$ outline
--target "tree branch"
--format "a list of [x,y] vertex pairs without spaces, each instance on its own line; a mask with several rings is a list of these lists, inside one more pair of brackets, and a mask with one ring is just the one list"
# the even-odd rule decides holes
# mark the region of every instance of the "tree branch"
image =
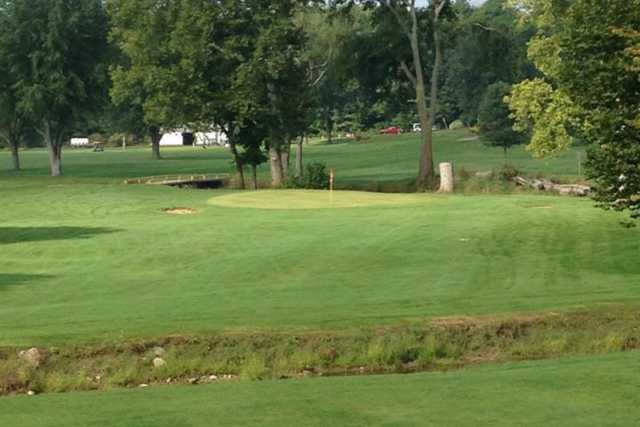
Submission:
[[417,80],[415,75],[410,70],[405,61],[401,61],[400,65],[402,70],[403,70],[409,80],[410,80],[414,87],[418,86],[417,85]]
[[[394,16],[399,25],[400,25],[405,33],[405,34],[409,39],[411,36],[411,30],[407,24],[402,18],[398,12],[393,6],[391,0],[379,0]],[[415,6],[415,0],[412,0],[411,5],[412,10]]]

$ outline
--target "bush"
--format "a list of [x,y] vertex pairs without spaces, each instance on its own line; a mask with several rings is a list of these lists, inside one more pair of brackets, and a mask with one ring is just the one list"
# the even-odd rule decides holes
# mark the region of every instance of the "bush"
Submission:
[[313,162],[306,165],[304,176],[303,178],[294,178],[290,179],[288,185],[293,188],[318,189],[329,189],[329,175],[326,170],[326,164],[319,162]]
[[460,120],[459,119],[454,121],[449,125],[449,129],[454,130],[462,129],[465,127],[464,123]]
[[520,171],[514,166],[509,164],[505,164],[499,171],[498,173],[499,177],[503,180],[509,181],[520,175]]

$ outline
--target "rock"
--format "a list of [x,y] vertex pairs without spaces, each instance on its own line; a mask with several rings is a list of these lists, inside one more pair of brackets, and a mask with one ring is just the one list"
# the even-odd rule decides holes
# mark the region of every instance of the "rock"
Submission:
[[33,390],[29,390],[28,392],[27,390],[27,395],[30,396],[34,396],[36,394]]
[[155,357],[152,362],[154,367],[155,368],[160,368],[166,366],[166,361],[163,359],[159,357]]
[[45,360],[45,353],[35,347],[25,351],[21,351],[18,355],[20,360],[32,367],[36,368],[40,366]]
[[166,351],[165,350],[163,347],[157,346],[153,348],[153,353],[156,357],[160,357],[164,355]]
[[209,377],[209,381],[217,381],[218,379],[217,375],[210,375]]
[[192,385],[194,385],[198,383],[198,378],[190,378],[189,380],[188,378],[188,383]]
[[147,388],[148,386],[148,384],[143,384],[145,383],[141,384],[140,383],[139,388]]

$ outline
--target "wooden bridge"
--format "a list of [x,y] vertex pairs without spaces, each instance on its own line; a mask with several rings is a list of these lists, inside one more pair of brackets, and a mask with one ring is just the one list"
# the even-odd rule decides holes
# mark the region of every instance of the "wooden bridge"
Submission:
[[128,179],[123,182],[126,184],[135,184],[158,185],[162,185],[180,187],[211,188],[220,188],[225,186],[228,182],[229,178],[229,174],[217,174],[213,175],[207,174],[190,174],[188,175],[170,175],[154,176]]

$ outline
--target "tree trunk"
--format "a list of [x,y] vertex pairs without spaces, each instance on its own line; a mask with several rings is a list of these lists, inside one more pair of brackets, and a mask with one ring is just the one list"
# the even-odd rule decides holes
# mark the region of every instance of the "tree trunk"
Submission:
[[53,177],[58,177],[62,175],[61,161],[62,144],[56,142],[49,139],[47,142],[49,152],[50,168],[52,178]]
[[257,171],[257,165],[253,164],[251,165],[252,171],[253,190],[258,190]]
[[19,144],[17,141],[13,141],[9,143],[12,157],[13,166],[15,171],[17,171],[21,170],[20,160],[19,153]]
[[287,143],[280,153],[283,180],[284,182],[288,181],[289,175],[290,164],[290,160],[291,144]]
[[61,138],[55,138],[52,134],[50,124],[45,120],[41,129],[38,129],[38,131],[45,141],[49,153],[50,173],[52,177],[57,177],[62,175],[61,163],[62,143]]
[[283,178],[283,172],[280,154],[276,147],[269,146],[269,156],[271,175],[271,186],[274,188],[278,188],[282,186]]
[[333,129],[334,125],[333,121],[332,112],[331,110],[325,110],[325,128],[328,144],[332,144],[333,142]]
[[440,171],[440,185],[439,192],[444,193],[452,193],[454,190],[454,181],[453,168],[452,163],[440,163],[439,167]]
[[416,182],[418,190],[423,190],[432,188],[435,177],[433,159],[433,133],[432,129],[433,125],[432,121],[433,117],[429,114],[427,109],[426,90],[422,62],[420,52],[418,28],[418,23],[415,8],[411,8],[412,29],[409,35],[415,72],[415,77],[416,101],[419,118],[422,129],[422,137],[423,141],[421,151],[418,174]]
[[[443,58],[440,30],[438,22],[440,6],[437,2],[434,6],[435,7],[433,21],[433,33],[435,49],[435,60],[434,67],[432,71],[431,80],[430,109],[429,117],[431,123],[435,120],[438,110],[438,105],[439,73]],[[432,127],[429,127],[428,132],[431,146],[429,156],[431,163],[431,168],[433,171],[433,155],[432,150],[433,132]],[[428,178],[426,184],[429,185]]]
[[304,174],[303,156],[302,149],[303,151],[303,146],[304,136],[301,136],[297,143],[296,156],[296,177],[298,178],[302,178]]
[[244,168],[237,149],[236,144],[232,139],[229,139],[229,144],[238,176],[239,180],[239,185],[240,189],[245,190],[246,186],[244,174]]
[[160,129],[156,127],[150,127],[150,134],[152,146],[152,158],[155,160],[161,160],[160,147],[160,142],[161,138]]

